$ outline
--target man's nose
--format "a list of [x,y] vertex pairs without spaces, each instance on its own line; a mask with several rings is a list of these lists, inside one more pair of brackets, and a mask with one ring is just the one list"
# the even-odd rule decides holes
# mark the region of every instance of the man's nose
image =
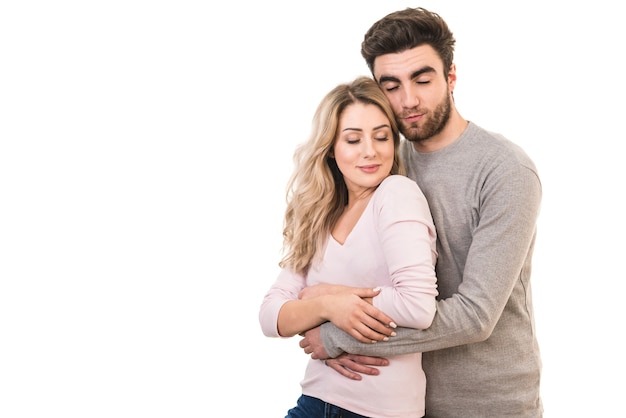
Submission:
[[416,91],[412,86],[406,86],[403,90],[402,104],[404,108],[417,108],[420,102]]

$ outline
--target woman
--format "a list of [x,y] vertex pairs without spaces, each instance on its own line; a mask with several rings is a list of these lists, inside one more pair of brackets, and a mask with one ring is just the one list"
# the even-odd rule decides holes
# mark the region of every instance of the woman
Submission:
[[[395,325],[421,329],[429,327],[435,314],[436,280],[434,267],[436,262],[436,233],[426,199],[414,181],[405,177],[398,156],[399,133],[392,111],[383,93],[374,81],[367,77],[359,77],[351,83],[338,85],[324,97],[315,113],[311,137],[295,151],[295,171],[289,181],[283,234],[285,255],[280,264],[282,271],[266,295],[261,306],[259,318],[264,335],[272,337],[291,337],[329,320],[358,340],[366,342],[384,341],[393,335]],[[310,359],[302,383],[302,394],[296,407],[288,411],[288,417],[321,417],[330,411],[338,411],[345,417],[420,417],[424,415],[425,376],[421,367],[421,352],[389,358],[389,365],[381,369],[378,376],[363,376],[361,381],[348,380],[318,360]],[[389,316],[378,317],[370,310],[374,305]],[[360,314],[347,316],[357,306]],[[320,279],[334,277],[333,283]]]

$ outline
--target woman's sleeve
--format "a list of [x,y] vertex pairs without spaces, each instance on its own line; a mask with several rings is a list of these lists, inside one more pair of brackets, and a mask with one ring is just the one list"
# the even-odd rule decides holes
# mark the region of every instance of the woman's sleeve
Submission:
[[264,335],[270,337],[280,337],[278,330],[278,314],[284,303],[291,300],[297,300],[299,292],[305,287],[305,278],[301,275],[295,273],[287,269],[282,269],[276,280],[264,297],[259,312],[259,321]]
[[378,219],[377,227],[380,240],[392,283],[391,287],[384,287],[379,296],[374,298],[374,305],[393,318],[399,326],[422,329],[429,328],[435,314],[437,290],[435,268],[437,256],[436,247],[436,232],[428,204],[424,195],[415,182],[405,176],[391,176],[382,183],[374,201],[374,216]]

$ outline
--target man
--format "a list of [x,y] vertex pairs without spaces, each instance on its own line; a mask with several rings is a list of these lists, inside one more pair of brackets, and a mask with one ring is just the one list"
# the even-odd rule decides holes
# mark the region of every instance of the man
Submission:
[[446,23],[436,14],[422,8],[407,9],[390,14],[374,24],[363,38],[362,53],[374,77],[392,104],[404,138],[400,150],[409,176],[417,182],[428,199],[437,229],[438,262],[436,267],[439,293],[435,318],[429,330],[397,329],[396,336],[377,344],[362,343],[328,323],[307,332],[299,345],[314,358],[325,359],[327,365],[347,377],[359,380],[359,373],[376,374],[375,366],[385,364],[384,356],[423,351],[423,365],[427,378],[426,415],[433,418],[476,417],[542,417],[543,410],[540,394],[541,359],[536,338],[530,281],[532,258],[542,191],[536,167],[523,150],[500,135],[489,132],[463,118],[455,107],[453,95],[457,77],[453,56],[455,40]]

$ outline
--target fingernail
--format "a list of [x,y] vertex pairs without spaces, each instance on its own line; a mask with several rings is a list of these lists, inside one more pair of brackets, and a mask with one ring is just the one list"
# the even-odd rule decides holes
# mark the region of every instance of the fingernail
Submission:
[[391,328],[395,328],[397,327],[397,323],[396,325],[395,322],[394,323],[393,321],[389,323],[389,325]]
[[372,343],[377,343],[377,341],[376,340],[372,340]]
[[390,339],[388,337],[384,337],[383,340],[383,341],[387,341]]
[[376,287],[372,290],[375,292],[377,292],[381,290],[381,288],[380,287]]
[[394,332],[392,332],[391,335],[393,337],[395,337],[397,334]]

